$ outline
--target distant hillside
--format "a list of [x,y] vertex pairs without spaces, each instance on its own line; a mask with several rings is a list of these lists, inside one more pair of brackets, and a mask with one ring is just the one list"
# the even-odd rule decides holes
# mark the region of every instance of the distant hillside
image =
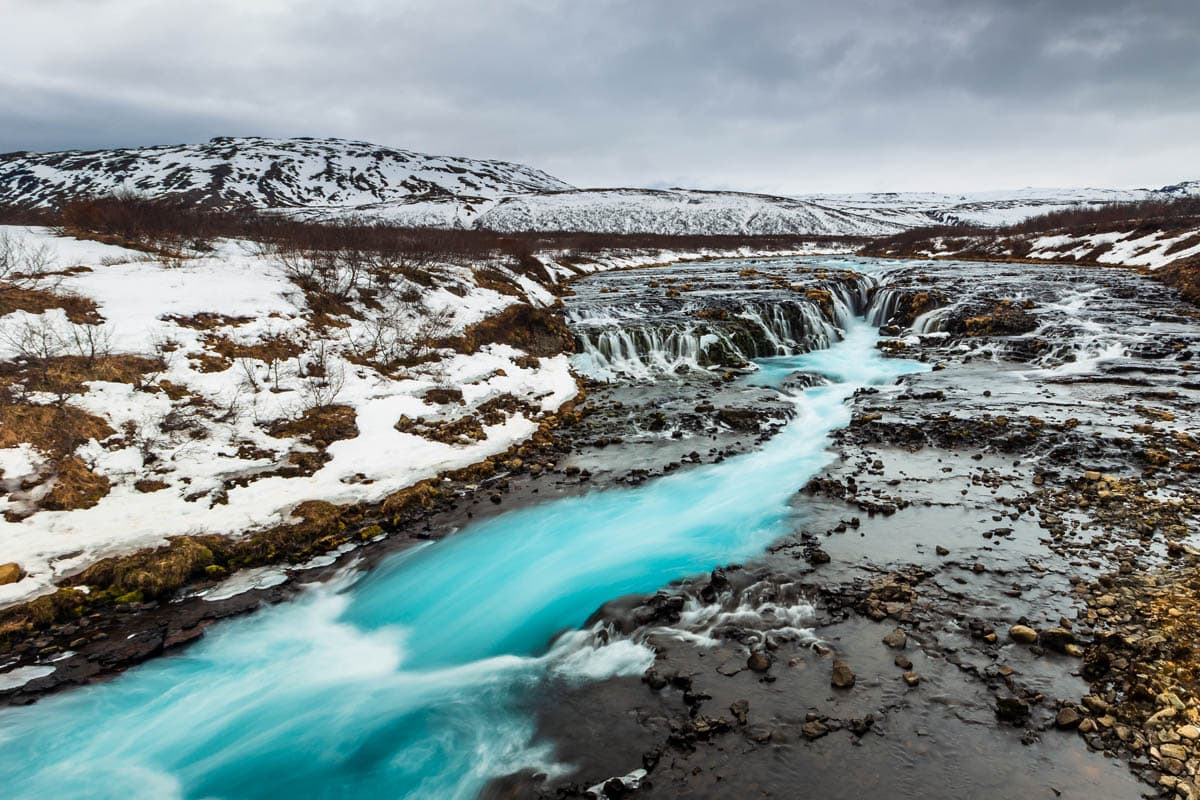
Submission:
[[1030,189],[962,194],[908,192],[786,197],[738,192],[635,188],[578,189],[540,170],[508,162],[437,156],[341,139],[274,139],[216,138],[205,144],[55,153],[14,153],[0,156],[0,204],[50,209],[70,198],[127,191],[154,197],[175,196],[217,208],[254,207],[308,219],[356,217],[418,227],[482,228],[500,231],[558,231],[684,235],[821,235],[886,236],[917,227],[941,224],[1007,225],[1054,210],[1200,194],[1200,180],[1155,189]]
[[0,202],[48,208],[70,197],[131,191],[152,196],[179,195],[201,204],[223,207],[288,208],[318,206],[353,208],[370,204],[436,198],[468,203],[516,193],[570,189],[569,185],[541,171],[513,163],[431,155],[359,142],[334,139],[273,139],[252,137],[244,138],[216,138],[204,144],[57,153],[13,153],[0,156]]

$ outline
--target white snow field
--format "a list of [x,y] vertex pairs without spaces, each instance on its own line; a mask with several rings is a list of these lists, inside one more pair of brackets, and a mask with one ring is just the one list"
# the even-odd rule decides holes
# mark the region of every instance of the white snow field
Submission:
[[[26,248],[44,248],[53,269],[71,268],[54,290],[92,299],[104,321],[98,326],[74,326],[61,308],[33,314],[20,310],[0,316],[0,360],[19,358],[25,332],[49,332],[64,340],[85,327],[113,354],[151,355],[162,363],[136,383],[87,381],[86,391],[67,397],[66,404],[103,419],[114,434],[79,446],[73,453],[111,486],[93,507],[49,511],[38,505],[56,483],[50,457],[24,442],[0,451],[0,563],[17,562],[25,574],[22,580],[0,587],[0,607],[49,591],[55,579],[108,556],[162,543],[167,536],[203,532],[234,535],[288,521],[290,510],[302,501],[371,502],[441,472],[477,463],[530,437],[544,414],[552,413],[578,393],[567,355],[533,358],[507,345],[487,345],[472,353],[439,350],[439,358],[385,373],[356,356],[379,314],[409,315],[400,332],[411,333],[436,320],[438,337],[450,337],[514,303],[554,304],[556,284],[580,273],[718,255],[758,255],[754,251],[710,252],[624,251],[568,264],[542,258],[550,280],[539,283],[510,271],[504,262],[426,266],[434,286],[419,286],[420,300],[403,308],[335,318],[336,325],[315,326],[304,297],[278,261],[248,242],[218,241],[214,251],[186,259],[159,260],[143,252],[60,236],[46,229],[0,226],[0,235]],[[290,455],[315,449],[297,437],[270,433],[273,423],[296,419],[313,406],[333,404],[352,407],[358,434],[327,446],[328,460],[312,473],[286,477],[276,473]],[[510,395],[530,410],[508,414],[503,422],[483,426],[483,438],[446,443],[396,429],[401,416],[432,421],[456,418],[501,395]],[[281,340],[297,344],[298,356],[219,359],[222,341],[245,345]],[[523,296],[502,293],[477,285],[475,271],[480,265],[508,274]],[[424,400],[430,389],[460,390],[463,405]],[[34,391],[24,402],[50,405],[63,399]],[[195,315],[214,315],[197,327]]]

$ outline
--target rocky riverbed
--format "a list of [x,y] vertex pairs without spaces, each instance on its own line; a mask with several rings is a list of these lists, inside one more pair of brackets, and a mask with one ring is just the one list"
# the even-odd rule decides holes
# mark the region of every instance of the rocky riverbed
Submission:
[[795,493],[792,531],[759,557],[644,595],[619,598],[598,609],[588,628],[598,645],[625,638],[653,647],[654,663],[643,675],[590,682],[548,680],[527,709],[568,773],[521,772],[492,782],[486,796],[727,797],[731,796],[1072,797],[1193,796],[1200,738],[1195,646],[1200,620],[1195,591],[1200,378],[1198,312],[1160,284],[1118,269],[816,258],[721,262],[601,275],[581,281],[566,304],[589,394],[553,432],[478,474],[457,474],[386,537],[367,533],[341,552],[304,565],[198,586],[172,603],[137,604],[49,629],[14,653],[27,684],[0,688],[0,701],[19,706],[64,687],[95,681],[199,639],[218,619],[294,598],[303,587],[346,570],[361,571],[402,550],[504,511],[608,487],[635,484],[756,449],[788,424],[805,425],[786,395],[823,380],[790,368],[789,356],[827,346],[851,318],[865,316],[883,332],[882,353],[927,362],[930,371],[904,377],[896,388],[862,389],[851,399],[852,424],[835,435],[836,460]]
[[1198,761],[1197,531],[1200,330],[1197,310],[1163,287],[1126,270],[910,261],[883,271],[867,310],[887,335],[880,348],[934,365],[933,371],[904,378],[900,392],[861,391],[853,398],[853,424],[836,436],[838,459],[794,498],[804,522],[759,559],[643,597],[612,603],[596,614],[598,637],[629,637],[654,646],[657,662],[643,677],[561,689],[536,708],[542,732],[579,771],[557,782],[524,773],[493,784],[491,796],[795,797],[1131,797],[1143,794],[1194,796]]

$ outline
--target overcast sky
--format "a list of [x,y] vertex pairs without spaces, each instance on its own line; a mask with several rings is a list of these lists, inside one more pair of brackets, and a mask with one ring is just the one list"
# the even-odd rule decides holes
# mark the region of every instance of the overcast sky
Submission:
[[914,189],[959,190],[1037,186],[1151,186],[1200,177],[1200,0],[827,0],[155,0],[0,0],[0,151],[72,149],[204,141],[215,135],[339,136],[434,153],[516,160],[540,167],[577,186],[682,186],[790,193]]

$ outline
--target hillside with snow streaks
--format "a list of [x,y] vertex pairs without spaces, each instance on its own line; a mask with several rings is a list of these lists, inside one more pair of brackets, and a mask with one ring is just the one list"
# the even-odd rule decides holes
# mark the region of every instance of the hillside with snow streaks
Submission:
[[475,226],[502,231],[542,231],[561,230],[624,233],[763,235],[805,233],[828,235],[871,236],[896,232],[923,222],[920,217],[884,208],[866,211],[838,208],[807,200],[744,193],[677,190],[606,189],[515,196],[498,201],[476,219]]
[[327,138],[269,139],[220,137],[203,144],[56,153],[14,153],[0,156],[0,204],[48,208],[74,197],[129,191],[148,196],[173,196],[216,207],[248,207],[275,211],[308,220],[358,218],[408,226],[491,229],[501,231],[569,231],[609,233],[884,236],[915,227],[959,223],[1001,226],[1066,207],[1200,194],[1200,180],[1155,189],[1026,189],[957,194],[918,192],[784,196],[725,191],[621,188],[578,189],[540,170],[515,163],[429,155],[361,142]]
[[354,141],[331,139],[220,138],[202,144],[36,154],[22,152],[0,155],[0,202],[48,208],[68,197],[130,191],[152,196],[181,196],[202,204],[223,207],[281,208],[323,206],[347,209],[385,202],[454,197],[462,204],[522,192],[563,190],[571,186],[537,169],[507,162],[430,155]]

